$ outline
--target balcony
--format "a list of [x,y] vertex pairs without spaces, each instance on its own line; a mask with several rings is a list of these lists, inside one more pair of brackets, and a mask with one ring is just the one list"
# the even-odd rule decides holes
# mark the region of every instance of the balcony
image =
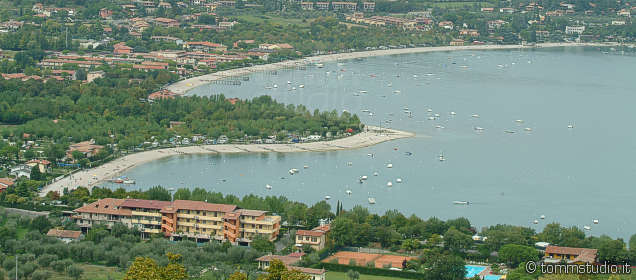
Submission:
[[162,227],[162,229],[164,229],[168,232],[174,232],[174,228],[166,224],[163,224]]
[[158,212],[148,212],[132,211],[132,216],[140,216],[157,217],[162,217],[162,214]]

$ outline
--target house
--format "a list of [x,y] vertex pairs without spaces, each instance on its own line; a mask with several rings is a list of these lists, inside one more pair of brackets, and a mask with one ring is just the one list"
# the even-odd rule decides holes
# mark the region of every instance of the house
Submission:
[[268,50],[287,49],[293,49],[293,46],[289,45],[291,44],[283,43],[274,44],[262,43],[264,44],[259,44],[259,49],[264,50]]
[[103,19],[110,19],[112,17],[113,11],[110,10],[105,8],[101,8],[99,12],[99,16]]
[[98,78],[103,78],[105,74],[105,72],[100,70],[96,71],[92,71],[87,73],[87,82],[91,82]]
[[301,4],[300,4],[302,9],[305,10],[313,10],[314,8],[314,3],[312,2],[301,2]]
[[50,163],[48,160],[34,159],[27,162],[26,165],[30,166],[32,168],[36,166],[37,166],[41,173],[47,173],[47,172],[49,169]]
[[116,44],[112,47],[114,48],[113,53],[116,54],[130,54],[133,52],[133,48],[128,46],[127,47],[125,42],[121,42]]
[[333,11],[348,11],[353,12],[355,11],[357,7],[357,3],[355,2],[333,2],[331,3]]
[[296,230],[296,246],[301,247],[306,244],[311,246],[316,251],[323,249],[325,246],[327,239],[328,232],[330,231],[330,225],[329,224],[317,227],[311,230]]
[[172,5],[170,3],[166,2],[159,2],[158,6],[159,8],[170,9],[172,8]]
[[584,26],[566,26],[565,31],[565,33],[570,35],[575,34],[579,34],[579,35],[583,33],[584,32],[586,27]]
[[175,93],[171,91],[166,89],[163,89],[152,93],[148,96],[148,100],[153,101],[159,99],[171,99],[175,98]]
[[500,13],[505,13],[512,14],[516,11],[515,10],[514,8],[501,8],[499,9]]
[[487,22],[488,28],[490,30],[495,30],[500,29],[503,25],[508,23],[508,22],[501,20],[492,20]]
[[10,178],[4,177],[5,178],[0,178],[0,193],[6,189],[14,185],[14,180]]
[[73,241],[79,241],[82,235],[82,231],[64,230],[54,229],[50,229],[47,234],[47,236],[53,237],[57,238],[66,243],[69,243]]
[[270,265],[273,260],[278,260],[282,262],[286,266],[288,270],[296,270],[310,276],[311,280],[326,280],[326,273],[324,269],[316,269],[294,266],[292,265],[301,260],[304,254],[293,253],[285,256],[275,255],[268,255],[257,258],[258,265],[259,269],[264,270],[268,269]]
[[453,22],[449,21],[442,21],[438,23],[438,26],[442,28],[451,30],[455,27],[454,26]]
[[494,12],[494,8],[490,7],[483,7],[485,8],[481,8],[481,12]]
[[315,2],[315,8],[318,10],[329,10],[330,2]]
[[611,25],[620,26],[620,25],[624,25],[627,23],[623,20],[612,20],[611,23]]
[[450,42],[450,46],[463,46],[464,44],[464,40],[460,39],[454,39]]
[[207,52],[214,51],[227,51],[227,47],[221,44],[202,41],[200,42],[188,42],[184,43],[184,48],[196,51],[203,51]]
[[20,164],[10,169],[9,175],[13,176],[16,178],[27,177],[25,178],[30,179],[31,169],[33,169],[29,166],[25,164]]
[[159,17],[154,19],[154,23],[159,26],[168,28],[171,27],[179,27],[179,23],[178,21],[174,19],[166,18]]
[[473,29],[462,29],[459,31],[459,35],[463,36],[474,37],[478,37],[480,34],[477,30]]
[[621,10],[617,12],[617,14],[618,16],[631,17],[631,11],[628,9],[621,9]]
[[230,29],[235,25],[239,23],[236,21],[226,22],[228,21],[223,21],[218,23],[218,28],[223,30]]
[[67,158],[72,158],[72,154],[75,150],[76,151],[80,152],[88,158],[89,158],[95,155],[101,151],[104,147],[104,146],[94,144],[94,141],[85,141],[83,142],[76,143],[70,145],[69,148],[66,153]]
[[545,249],[544,262],[549,263],[560,263],[564,261],[571,264],[592,264],[596,262],[597,254],[597,249],[580,248],[566,247],[562,247],[550,245]]
[[374,12],[375,6],[375,2],[363,2],[363,11],[366,12]]

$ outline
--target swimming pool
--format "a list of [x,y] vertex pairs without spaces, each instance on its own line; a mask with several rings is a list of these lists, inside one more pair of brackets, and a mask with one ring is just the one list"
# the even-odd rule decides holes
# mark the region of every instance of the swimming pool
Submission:
[[501,279],[502,276],[500,275],[485,275],[483,279],[484,280],[497,280]]
[[486,269],[486,267],[482,266],[465,265],[466,271],[465,279],[466,278],[471,278],[480,273]]

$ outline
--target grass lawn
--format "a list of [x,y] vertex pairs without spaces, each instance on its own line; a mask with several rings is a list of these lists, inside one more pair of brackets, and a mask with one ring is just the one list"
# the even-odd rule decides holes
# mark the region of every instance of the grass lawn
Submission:
[[[332,272],[331,271],[326,273],[326,279],[331,280],[349,280],[345,272]],[[359,280],[381,280],[385,279],[388,280],[392,280],[405,279],[403,278],[397,278],[393,277],[379,276],[360,274],[360,276]]]
[[[118,280],[123,279],[125,273],[117,271],[117,268],[113,267],[109,267],[96,265],[82,264],[78,265],[85,271],[82,275],[81,279],[92,280]],[[72,279],[67,275],[63,273],[58,273],[51,270],[50,273],[51,277],[48,279],[53,280],[65,280]]]

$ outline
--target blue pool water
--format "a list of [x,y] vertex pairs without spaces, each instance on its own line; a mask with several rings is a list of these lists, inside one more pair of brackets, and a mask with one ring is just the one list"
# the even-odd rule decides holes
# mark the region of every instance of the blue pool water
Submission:
[[487,280],[497,280],[501,279],[502,276],[500,275],[487,275],[482,279]]
[[486,267],[482,266],[477,266],[467,265],[465,266],[466,270],[466,278],[471,278],[480,273],[486,269]]

